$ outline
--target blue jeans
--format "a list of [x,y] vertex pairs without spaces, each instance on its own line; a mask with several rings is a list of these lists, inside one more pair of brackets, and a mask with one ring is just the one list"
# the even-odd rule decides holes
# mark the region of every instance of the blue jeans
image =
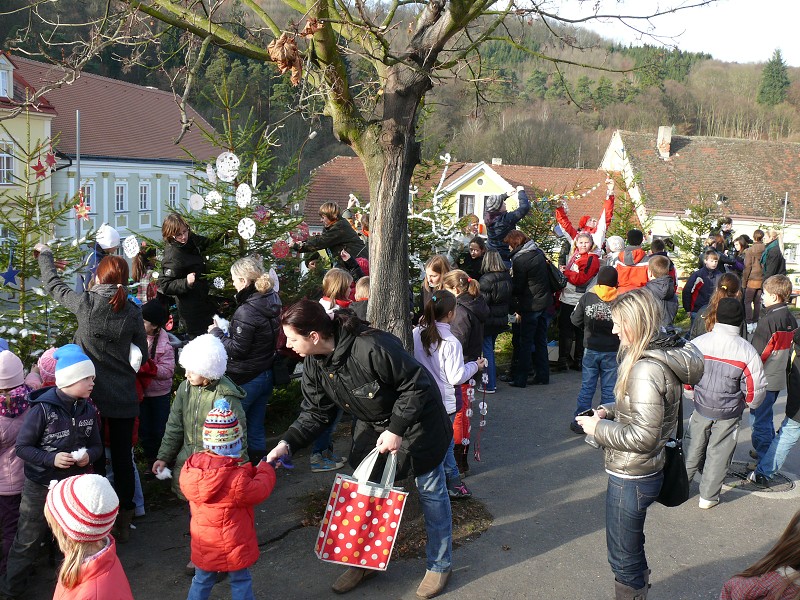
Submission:
[[[459,481],[460,477],[459,470],[454,455],[454,448],[455,442],[453,437],[451,436],[450,444],[443,463],[445,475],[447,480],[452,480]],[[452,425],[453,424],[456,413],[448,415]]]
[[17,531],[7,558],[6,571],[5,577],[0,577],[0,591],[12,597],[22,597],[23,593],[27,591],[27,580],[35,564],[40,548],[40,542],[44,541],[48,533],[48,527],[44,515],[48,487],[34,482],[26,477],[23,484]]
[[483,347],[482,345],[483,354],[487,361],[487,366],[485,371],[488,377],[488,381],[485,385],[488,390],[496,390],[496,374],[495,351],[495,346],[497,335],[486,335],[483,339]]
[[323,453],[328,450],[333,451],[332,436],[338,425],[343,415],[343,411],[340,407],[337,412],[336,417],[316,439],[312,445],[311,454]]
[[144,397],[140,405],[139,426],[139,438],[149,466],[156,460],[158,451],[165,432],[165,428],[170,412],[170,394],[160,396]]
[[601,352],[585,348],[582,363],[582,384],[578,395],[575,415],[590,409],[598,380],[599,378],[601,385],[601,400],[602,404],[614,402],[614,388],[617,377],[617,352]]
[[752,428],[751,437],[751,442],[753,447],[760,458],[764,456],[768,450],[775,436],[773,408],[780,391],[771,391],[767,390],[763,403],[755,409],[750,411],[750,423]]
[[606,531],[608,560],[617,581],[636,590],[642,589],[645,585],[645,574],[648,568],[644,550],[645,537],[644,528],[647,508],[654,502],[660,492],[663,481],[663,471],[644,478],[628,479],[610,475],[608,480],[606,504]]
[[[205,600],[209,598],[212,590],[217,581],[217,573],[203,570],[195,566],[195,574],[192,579],[192,583],[186,600]],[[231,597],[236,600],[256,600],[252,588],[252,578],[248,568],[239,570],[230,572],[229,577],[231,592]]]
[[247,435],[247,443],[248,451],[265,452],[266,448],[265,421],[266,409],[273,390],[273,375],[271,369],[257,375],[255,378],[239,386],[246,392],[246,396],[242,399],[242,406],[246,415]]
[[534,371],[538,382],[545,384],[549,383],[549,366],[547,344],[547,318],[544,311],[520,313],[520,320],[518,332],[518,347],[513,348],[516,360],[516,364],[514,368],[513,379],[514,384],[520,387],[526,386],[531,360],[531,355],[534,354]]
[[420,496],[420,501],[424,517],[427,537],[426,550],[426,569],[435,572],[446,572],[451,569],[452,557],[452,516],[450,500],[446,485],[446,480],[443,462],[435,468],[424,474],[417,476],[415,480]]
[[790,418],[786,417],[783,421],[780,429],[776,437],[774,438],[767,451],[761,458],[757,467],[756,472],[770,478],[782,467],[788,454],[791,449],[800,439],[800,422]]

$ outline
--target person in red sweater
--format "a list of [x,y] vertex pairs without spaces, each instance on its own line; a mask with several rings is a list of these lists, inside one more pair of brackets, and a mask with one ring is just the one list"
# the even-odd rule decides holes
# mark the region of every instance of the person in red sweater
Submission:
[[64,561],[58,573],[58,581],[54,596],[58,600],[102,600],[112,598],[120,600],[134,600],[129,583],[117,556],[114,538],[110,534],[119,510],[119,500],[111,484],[106,478],[96,474],[82,474],[61,480],[48,491],[44,511],[44,515],[64,555]]
[[800,559],[798,559],[798,548],[800,548],[800,510],[794,515],[778,541],[763,558],[730,579],[725,583],[721,592],[720,600],[794,600],[800,597]]
[[195,566],[195,573],[187,600],[204,600],[208,598],[220,572],[229,573],[232,598],[239,600],[253,600],[252,578],[248,568],[257,561],[260,554],[255,530],[254,507],[269,497],[275,485],[276,475],[273,466],[263,460],[255,467],[248,462],[240,465],[240,456],[242,449],[242,429],[227,400],[221,399],[215,402],[204,423],[203,434],[204,452],[198,452],[189,457],[180,473],[180,487],[191,506],[191,559]]
[[579,233],[587,233],[591,235],[595,244],[598,248],[602,248],[605,240],[605,236],[612,219],[615,199],[614,190],[614,181],[610,178],[606,178],[607,190],[607,194],[603,209],[599,219],[588,215],[584,215],[580,218],[577,230],[574,226],[567,215],[566,207],[563,203],[558,206],[555,214],[557,222],[571,243],[575,241]]

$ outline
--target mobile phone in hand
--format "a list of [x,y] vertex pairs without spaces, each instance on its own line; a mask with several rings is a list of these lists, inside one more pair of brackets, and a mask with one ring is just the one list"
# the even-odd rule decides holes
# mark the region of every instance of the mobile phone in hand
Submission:
[[595,414],[593,409],[589,409],[587,410],[582,412],[577,415],[578,416],[584,416],[591,417]]

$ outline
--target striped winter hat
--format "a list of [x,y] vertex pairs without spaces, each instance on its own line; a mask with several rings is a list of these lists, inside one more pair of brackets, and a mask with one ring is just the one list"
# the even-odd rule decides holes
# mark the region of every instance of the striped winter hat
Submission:
[[240,457],[242,450],[242,429],[236,416],[232,411],[229,402],[224,399],[214,401],[214,407],[208,414],[204,423],[203,436],[203,444],[204,448],[220,455],[235,457]]
[[103,540],[109,533],[113,526],[119,509],[119,500],[112,486],[106,478],[96,474],[84,474],[70,477],[52,484],[47,496],[46,505],[53,518],[61,527],[69,538],[79,542],[90,542]]

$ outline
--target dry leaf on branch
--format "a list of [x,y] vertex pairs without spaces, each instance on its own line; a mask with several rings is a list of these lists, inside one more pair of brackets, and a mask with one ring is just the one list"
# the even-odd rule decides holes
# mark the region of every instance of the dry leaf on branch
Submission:
[[277,39],[270,42],[267,49],[270,56],[271,60],[277,64],[282,74],[291,69],[292,72],[291,79],[292,84],[296,86],[300,83],[302,71],[302,61],[301,56],[296,44],[295,39],[284,33]]
[[303,29],[299,35],[306,38],[311,38],[315,33],[323,28],[323,23],[314,17],[308,19]]

